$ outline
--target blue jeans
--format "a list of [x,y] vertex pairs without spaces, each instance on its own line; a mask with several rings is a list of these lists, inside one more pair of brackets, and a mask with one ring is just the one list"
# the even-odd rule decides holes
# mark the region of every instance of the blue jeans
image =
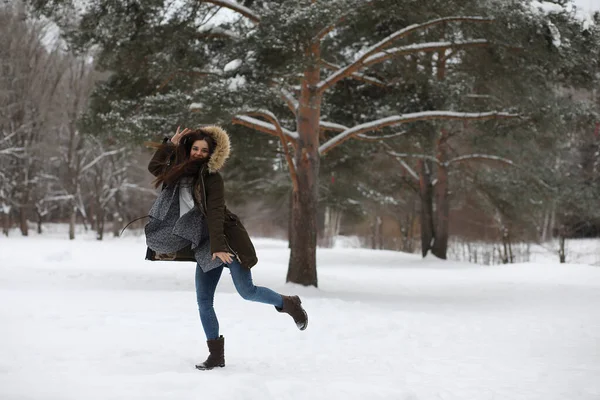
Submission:
[[283,300],[281,295],[268,288],[255,286],[253,283],[250,269],[244,267],[234,258],[232,264],[224,264],[205,273],[198,264],[196,268],[195,280],[197,300],[200,317],[207,340],[215,339],[219,337],[219,323],[214,308],[214,297],[215,291],[224,267],[228,267],[230,271],[235,288],[242,298],[246,300],[258,302],[273,305],[280,308],[283,306]]

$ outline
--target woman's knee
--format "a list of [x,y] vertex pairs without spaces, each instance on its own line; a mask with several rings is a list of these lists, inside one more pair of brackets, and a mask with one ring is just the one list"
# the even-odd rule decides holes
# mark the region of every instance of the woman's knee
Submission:
[[242,298],[246,300],[253,300],[255,297],[257,289],[255,285],[254,286],[250,280],[250,282],[243,280],[245,281],[234,281],[234,285],[237,291]]

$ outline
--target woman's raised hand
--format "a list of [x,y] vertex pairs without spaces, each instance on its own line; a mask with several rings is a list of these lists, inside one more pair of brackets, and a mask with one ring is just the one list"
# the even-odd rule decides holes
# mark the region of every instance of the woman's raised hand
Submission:
[[191,131],[189,128],[186,128],[182,131],[180,131],[180,127],[179,125],[175,134],[171,139],[171,142],[176,145],[178,145],[180,141],[181,138],[186,134]]

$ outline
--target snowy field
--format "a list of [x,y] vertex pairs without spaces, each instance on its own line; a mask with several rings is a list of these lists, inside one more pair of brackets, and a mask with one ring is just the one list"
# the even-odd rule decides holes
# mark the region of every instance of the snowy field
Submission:
[[580,264],[561,265],[553,261],[490,267],[428,259],[401,253],[342,248],[318,251],[319,289],[285,284],[288,250],[285,242],[263,239],[256,240],[260,263],[253,269],[255,282],[281,292],[300,294],[311,319],[307,331],[299,332],[289,316],[277,313],[272,307],[243,301],[236,293],[227,272],[223,274],[215,302],[226,344],[226,368],[212,371],[196,371],[193,364],[206,358],[206,346],[195,303],[193,263],[144,262],[145,247],[143,237],[129,236],[97,242],[88,234],[69,242],[62,234],[0,237],[0,400],[133,399],[279,399],[529,400],[600,400],[600,267]]

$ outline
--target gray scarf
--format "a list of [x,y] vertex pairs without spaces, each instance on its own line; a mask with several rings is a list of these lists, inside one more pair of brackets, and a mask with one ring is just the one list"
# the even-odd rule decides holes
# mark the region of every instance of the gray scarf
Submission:
[[150,219],[145,227],[146,241],[148,247],[157,253],[172,253],[191,245],[191,249],[194,253],[194,257],[204,272],[214,269],[222,265],[221,261],[217,258],[213,261],[210,248],[208,228],[204,216],[196,205],[183,216],[179,217],[179,184],[165,187],[160,193],[149,212]]

